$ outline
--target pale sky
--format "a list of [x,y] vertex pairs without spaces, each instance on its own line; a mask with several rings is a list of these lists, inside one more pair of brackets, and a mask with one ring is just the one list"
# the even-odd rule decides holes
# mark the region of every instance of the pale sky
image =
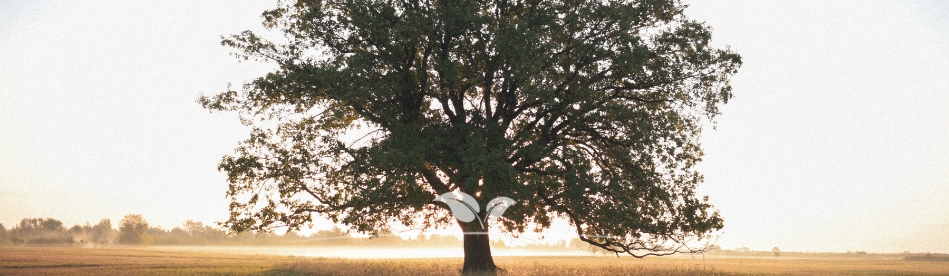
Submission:
[[[720,211],[726,222],[718,243],[725,248],[748,247],[755,250],[814,251],[856,251],[887,252],[918,251],[949,252],[949,4],[941,1],[852,2],[802,1],[695,1],[686,13],[712,26],[716,45],[729,45],[744,57],[744,65],[733,80],[735,98],[724,107],[715,129],[707,128],[704,133],[705,160],[700,166],[707,180],[699,189]],[[215,169],[221,156],[229,153],[248,133],[233,114],[207,112],[194,102],[200,93],[211,94],[224,90],[229,82],[236,86],[268,71],[272,65],[238,61],[219,42],[219,37],[248,29],[261,30],[259,13],[273,5],[273,1],[249,3],[229,1],[136,2],[0,1],[0,222],[9,227],[26,217],[52,217],[71,225],[111,218],[114,224],[126,213],[140,213],[152,224],[169,229],[189,219],[210,223],[227,219],[224,175]]]

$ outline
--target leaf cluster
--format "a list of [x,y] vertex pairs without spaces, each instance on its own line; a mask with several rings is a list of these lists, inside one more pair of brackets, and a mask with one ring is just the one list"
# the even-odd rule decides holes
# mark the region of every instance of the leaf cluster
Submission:
[[679,251],[690,238],[702,238],[722,226],[722,220],[705,198],[699,199],[693,191],[703,178],[693,167],[703,156],[698,140],[703,120],[715,120],[721,106],[732,97],[729,80],[741,64],[740,56],[730,50],[710,47],[711,28],[683,16],[684,6],[675,1],[655,0],[631,1],[490,1],[298,0],[263,13],[265,26],[283,33],[285,42],[271,42],[249,31],[224,38],[222,44],[235,48],[239,57],[276,63],[279,69],[246,84],[241,91],[230,90],[198,100],[209,110],[239,111],[244,123],[254,127],[249,138],[218,167],[228,173],[231,218],[223,224],[235,230],[266,230],[277,225],[298,228],[319,214],[363,232],[379,231],[394,221],[418,227],[445,225],[451,216],[431,198],[452,191],[462,191],[480,198],[510,197],[516,201],[499,221],[506,230],[524,232],[532,226],[548,227],[554,217],[567,217],[583,240],[608,250],[633,254]]

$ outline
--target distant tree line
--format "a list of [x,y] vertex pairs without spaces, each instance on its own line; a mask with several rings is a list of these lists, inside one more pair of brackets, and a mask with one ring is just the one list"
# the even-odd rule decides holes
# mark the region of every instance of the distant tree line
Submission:
[[[308,236],[303,236],[291,231],[281,235],[270,233],[249,233],[229,234],[225,230],[199,222],[188,220],[180,226],[168,230],[151,226],[140,214],[130,214],[123,217],[115,229],[110,219],[103,219],[96,224],[75,225],[69,228],[65,227],[63,222],[52,218],[24,218],[17,224],[8,229],[0,223],[0,246],[24,246],[63,245],[86,246],[119,245],[189,245],[262,246],[380,246],[403,247],[462,247],[462,241],[453,235],[426,235],[420,234],[413,238],[405,239],[391,232],[380,232],[376,237],[364,238],[354,237],[344,230],[337,227],[330,229],[317,231]],[[583,242],[577,238],[567,241],[561,241],[552,244],[540,243],[532,243],[511,247],[502,240],[492,241],[492,248],[510,248],[543,251],[581,250],[597,254],[606,254],[606,251]]]
[[23,218],[18,225],[15,225],[8,229],[2,224],[0,224],[0,245],[43,245],[66,244],[110,244],[114,243],[118,232],[113,229],[110,219],[102,219],[98,224],[94,225],[87,223],[83,226],[77,225],[67,229],[61,221],[50,218]]
[[66,228],[63,222],[52,218],[23,218],[20,223],[9,228],[0,223],[0,246],[8,246],[77,245],[81,246],[114,245],[247,245],[255,246],[260,245],[302,246],[307,245],[342,245],[420,247],[461,246],[461,241],[453,236],[433,235],[429,236],[421,235],[413,239],[404,239],[387,231],[376,237],[364,238],[352,237],[345,231],[339,228],[318,231],[308,236],[303,236],[291,231],[281,235],[270,233],[250,233],[230,234],[219,228],[199,222],[188,220],[181,226],[169,230],[150,226],[142,216],[137,214],[130,214],[123,217],[115,229],[110,219],[103,219],[93,226],[89,223]]

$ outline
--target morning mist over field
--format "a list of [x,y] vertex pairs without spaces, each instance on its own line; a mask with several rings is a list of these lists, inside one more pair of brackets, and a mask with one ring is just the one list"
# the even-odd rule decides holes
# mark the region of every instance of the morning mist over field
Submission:
[[[776,246],[785,251],[949,252],[949,124],[949,10],[949,5],[938,1],[878,2],[851,1],[709,2],[690,1],[685,14],[712,27],[712,46],[729,47],[742,55],[743,66],[731,80],[734,97],[721,107],[721,115],[703,129],[700,141],[705,153],[698,168],[706,180],[696,188],[721,214],[725,224],[714,243],[726,249],[745,247],[765,252]],[[216,169],[223,155],[231,154],[250,129],[241,125],[235,113],[210,112],[195,102],[201,94],[212,95],[242,84],[275,69],[273,64],[239,60],[229,55],[234,50],[220,45],[221,37],[249,30],[279,38],[261,27],[260,11],[273,8],[275,2],[95,2],[91,3],[7,1],[0,3],[0,141],[0,221],[8,230],[25,218],[55,218],[68,227],[110,219],[115,227],[126,214],[141,214],[151,225],[170,230],[190,220],[208,225],[228,219],[227,176]],[[562,220],[542,235],[548,239],[569,241],[576,234]],[[333,228],[331,223],[319,219],[302,236]],[[456,226],[432,232],[459,236]]]

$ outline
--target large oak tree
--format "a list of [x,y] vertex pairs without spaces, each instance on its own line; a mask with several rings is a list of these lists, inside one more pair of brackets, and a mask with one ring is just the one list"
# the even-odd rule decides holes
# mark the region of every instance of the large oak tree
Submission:
[[548,227],[556,216],[568,219],[582,240],[610,251],[641,256],[689,251],[688,242],[702,239],[722,227],[723,221],[706,199],[697,197],[694,190],[703,178],[693,167],[703,156],[698,139],[704,123],[714,121],[720,106],[732,97],[729,80],[741,63],[740,56],[728,49],[710,47],[710,27],[683,16],[684,5],[672,0],[615,1],[486,1],[304,0],[288,2],[263,13],[265,26],[284,35],[272,41],[248,31],[225,38],[222,44],[235,48],[238,57],[275,63],[279,68],[244,85],[240,91],[229,90],[198,100],[210,110],[238,111],[244,124],[253,127],[249,138],[219,165],[228,174],[231,217],[224,224],[236,231],[266,231],[281,226],[300,228],[318,214],[367,234],[385,230],[392,222],[422,228],[458,223],[464,232],[465,271],[495,270],[488,239],[479,223],[454,221],[445,204],[432,201],[438,195],[458,190],[475,196],[479,202],[504,195],[516,201],[501,218],[490,221],[505,231],[519,232]]

